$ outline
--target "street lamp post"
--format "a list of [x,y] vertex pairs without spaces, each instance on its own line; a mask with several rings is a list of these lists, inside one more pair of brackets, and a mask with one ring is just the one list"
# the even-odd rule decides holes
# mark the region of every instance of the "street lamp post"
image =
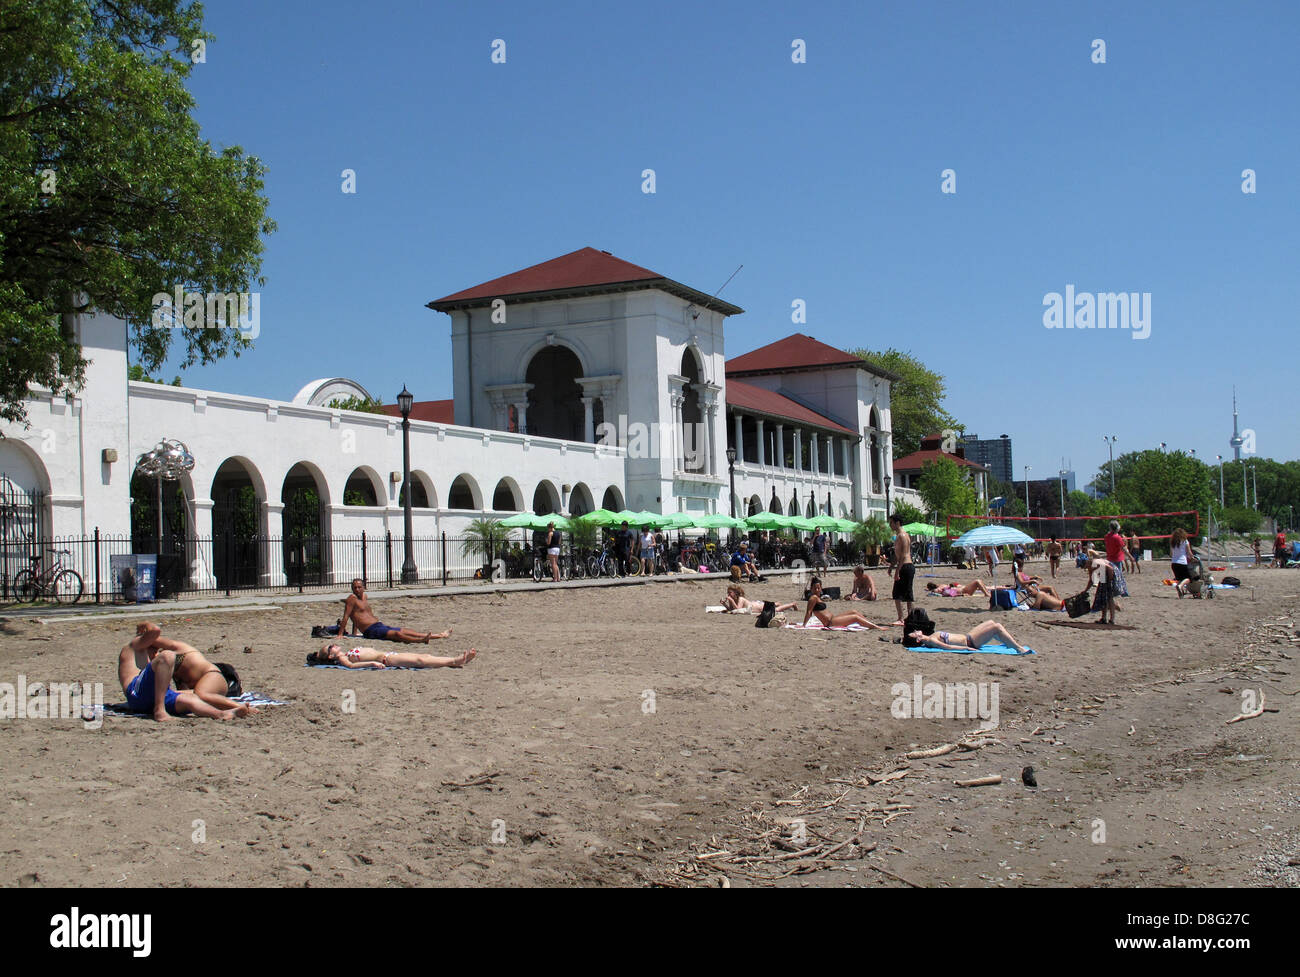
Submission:
[[403,450],[403,481],[404,559],[401,571],[401,582],[405,584],[417,582],[418,574],[413,553],[413,527],[411,479],[410,470],[410,430],[409,417],[413,402],[413,396],[405,386],[397,398],[402,418]]
[[1066,469],[1061,469],[1058,473],[1061,507],[1061,515],[1064,520],[1066,513],[1064,498],[1064,475],[1068,473]]
[[886,518],[888,518],[891,513],[890,490],[892,479],[890,475],[886,474],[883,480],[884,480],[886,495]]
[[[736,500],[734,470],[737,453],[735,446],[731,446],[726,449],[726,455],[729,467],[730,493],[731,498],[730,507],[730,515],[734,520],[736,517]],[[736,534],[736,529],[732,526],[730,534],[731,540],[734,546]]]
[[1257,486],[1256,467],[1253,462],[1250,467],[1253,493],[1253,506],[1257,511],[1258,507],[1258,495]]
[[1221,510],[1225,507],[1224,500],[1224,480],[1223,457],[1220,453],[1216,457],[1218,461],[1220,470],[1220,506]]
[[1031,469],[1032,471],[1032,466],[1024,465],[1025,477],[1025,492],[1026,514],[1027,519],[1030,513],[1029,504],[1029,485],[1028,474]]
[[[1115,494],[1115,479],[1113,450],[1114,444],[1117,440],[1117,436],[1104,436],[1102,439],[1108,443],[1110,458],[1110,467],[1111,497],[1113,498]],[[1161,447],[1164,448],[1166,445],[1162,442]]]

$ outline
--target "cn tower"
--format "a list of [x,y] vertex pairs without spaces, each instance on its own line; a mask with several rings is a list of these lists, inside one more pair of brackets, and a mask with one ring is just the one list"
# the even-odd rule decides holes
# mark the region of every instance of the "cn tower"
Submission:
[[1244,438],[1242,438],[1239,432],[1238,421],[1238,413],[1234,385],[1233,392],[1233,434],[1229,442],[1234,452],[1234,460],[1241,461],[1241,448],[1244,443]]

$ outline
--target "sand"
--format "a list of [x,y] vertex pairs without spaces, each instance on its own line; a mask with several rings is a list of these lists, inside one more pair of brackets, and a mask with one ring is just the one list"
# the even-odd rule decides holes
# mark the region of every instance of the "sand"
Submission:
[[[1034,626],[1046,613],[996,614],[1037,656],[917,654],[869,634],[755,630],[752,619],[702,612],[722,596],[719,581],[455,597],[372,596],[383,621],[455,633],[427,649],[437,654],[477,647],[480,658],[463,670],[359,672],[303,668],[311,625],[337,618],[337,602],[165,619],[165,632],[238,667],[246,686],[289,703],[236,722],[107,717],[98,731],[73,720],[0,720],[0,884],[100,886],[573,885],[1296,885],[1300,837],[1294,656],[1300,572],[1238,569],[1245,586],[1204,601],[1176,600],[1160,563],[1133,577],[1121,621],[1139,630],[1110,632]],[[139,616],[115,621],[46,624],[11,619],[0,624],[0,681],[101,681],[116,702],[116,656]],[[980,724],[967,719],[895,718],[893,685],[926,682],[998,682],[1000,723],[982,748],[908,762],[903,752],[956,741]],[[941,629],[962,630],[993,615],[980,598],[922,600]],[[1228,726],[1224,721],[1242,711],[1242,689],[1264,689],[1270,713]],[[797,588],[776,578],[750,595],[788,600]],[[892,605],[835,603],[832,611],[858,605],[879,621],[892,620]],[[867,772],[907,771],[886,783],[858,787]],[[995,774],[998,786],[958,788],[954,780]],[[1082,588],[1082,573],[1062,569],[1063,593]],[[1025,788],[1019,773],[1031,764],[1040,787]],[[835,573],[826,582],[848,589],[850,574]]]

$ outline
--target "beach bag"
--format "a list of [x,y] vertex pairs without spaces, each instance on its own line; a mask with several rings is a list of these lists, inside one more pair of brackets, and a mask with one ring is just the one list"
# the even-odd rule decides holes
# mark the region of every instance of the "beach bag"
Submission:
[[1240,579],[1233,576],[1225,576],[1221,582],[1225,585],[1235,587],[1240,587],[1241,583]]
[[902,642],[905,647],[917,647],[920,643],[911,637],[912,631],[919,631],[925,635],[932,635],[935,630],[935,625],[925,610],[920,608],[916,608],[906,616],[904,621]]
[[227,696],[233,698],[239,697],[243,693],[242,684],[235,668],[231,665],[227,663],[214,663],[215,667],[219,670],[227,682],[228,686]]
[[1017,605],[1017,601],[1016,592],[1008,589],[996,589],[991,592],[989,607],[990,610],[1013,610]]
[[1088,613],[1090,609],[1090,604],[1089,593],[1086,591],[1075,595],[1066,599],[1065,604],[1065,610],[1070,618],[1076,618]]

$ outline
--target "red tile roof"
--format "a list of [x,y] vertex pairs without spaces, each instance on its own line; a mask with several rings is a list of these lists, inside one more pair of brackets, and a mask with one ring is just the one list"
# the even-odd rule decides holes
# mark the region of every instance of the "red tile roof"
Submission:
[[895,460],[893,464],[894,471],[919,471],[927,464],[941,458],[947,458],[960,466],[964,466],[988,472],[987,466],[983,466],[956,455],[938,450],[926,450],[918,451]]
[[743,375],[747,373],[781,372],[796,369],[843,367],[850,366],[863,368],[888,379],[895,379],[892,373],[870,365],[857,356],[824,343],[804,334],[797,333],[726,361],[727,375]]
[[510,297],[540,299],[571,292],[612,291],[627,291],[633,288],[657,287],[701,305],[731,315],[741,314],[743,310],[699,292],[650,270],[623,260],[605,251],[587,247],[540,263],[430,302],[427,307],[441,311],[487,304],[492,299]]
[[795,421],[799,423],[836,431],[851,436],[856,436],[857,432],[845,427],[781,394],[728,377],[725,386],[726,403],[731,407]]
[[[454,424],[454,401],[450,399],[419,402],[413,403],[410,415],[412,420]],[[382,405],[383,414],[400,417],[400,408],[396,405]]]

